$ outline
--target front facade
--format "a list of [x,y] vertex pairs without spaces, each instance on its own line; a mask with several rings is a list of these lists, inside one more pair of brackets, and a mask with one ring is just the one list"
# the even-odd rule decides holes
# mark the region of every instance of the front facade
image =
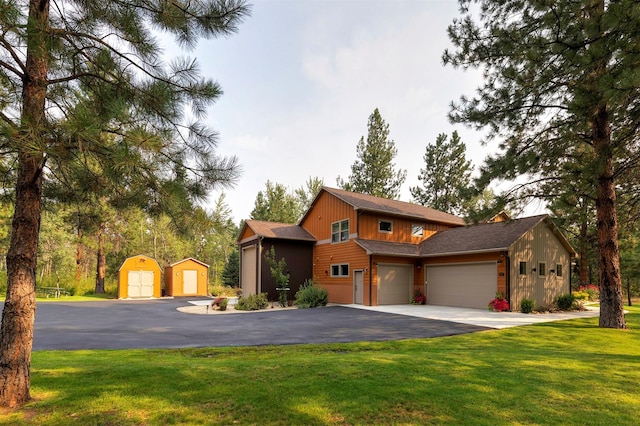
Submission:
[[208,296],[208,265],[193,258],[187,258],[165,267],[165,291],[167,296]]
[[[410,303],[417,289],[426,295],[428,304],[485,308],[498,292],[506,296],[515,310],[523,298],[534,299],[538,306],[549,304],[556,296],[570,292],[569,272],[570,258],[576,253],[546,216],[512,220],[501,214],[497,222],[466,226],[462,218],[417,205],[324,187],[298,225],[288,225],[288,232],[303,231],[310,248],[311,271],[308,277],[328,290],[330,302],[348,304],[380,305]],[[239,239],[241,250],[241,280],[244,292],[245,283],[258,283],[259,259],[254,248],[247,244],[248,236],[246,227]],[[286,245],[288,240],[284,237],[270,240],[275,246]]]
[[156,260],[147,256],[139,255],[125,259],[118,271],[118,296],[120,299],[135,298],[157,298],[161,297],[161,269]]

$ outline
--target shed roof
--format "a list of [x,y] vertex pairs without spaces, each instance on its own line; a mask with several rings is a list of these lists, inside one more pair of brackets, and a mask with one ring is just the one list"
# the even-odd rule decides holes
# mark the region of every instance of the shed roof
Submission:
[[[274,222],[254,220],[246,220],[244,226],[250,228],[257,237],[276,239],[295,240],[314,242],[317,240],[303,228],[295,224]],[[243,233],[244,229],[240,233],[241,236]]]
[[185,258],[185,259],[175,262],[169,265],[171,267],[178,265],[181,263],[188,261],[192,261],[197,263],[207,268],[209,268],[209,265],[205,264],[206,263],[200,261],[193,258]]
[[437,233],[420,244],[420,252],[422,256],[427,257],[454,254],[473,253],[506,250],[526,233],[540,223],[545,222],[567,250],[574,255],[574,250],[566,239],[546,214],[499,222],[485,223],[450,229]]
[[[356,210],[366,211],[374,213],[390,215],[436,222],[455,225],[464,225],[465,223],[463,218],[420,205],[363,194],[327,187],[323,187],[316,197],[313,203],[314,204],[324,191],[332,195],[350,205]],[[312,209],[310,208],[300,222],[301,224]]]

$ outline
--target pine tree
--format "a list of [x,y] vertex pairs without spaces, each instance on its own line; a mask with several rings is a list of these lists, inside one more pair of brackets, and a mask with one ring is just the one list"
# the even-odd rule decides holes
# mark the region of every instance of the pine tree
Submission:
[[299,199],[287,189],[284,185],[267,181],[265,191],[259,191],[254,204],[254,208],[250,214],[251,219],[257,220],[287,223],[296,223],[302,215],[302,206]]
[[[488,129],[488,139],[501,139],[498,153],[488,159],[482,169],[482,184],[495,180],[515,179],[524,175],[525,184],[505,196],[510,197],[535,195],[541,183],[552,180],[562,181],[567,186],[589,186],[596,195],[596,211],[600,298],[600,327],[625,328],[621,286],[616,187],[616,180],[640,164],[639,130],[640,113],[640,57],[636,48],[640,43],[640,3],[631,0],[576,2],[565,0],[546,2],[527,0],[512,2],[478,1],[480,10],[469,11],[470,0],[460,0],[465,17],[456,20],[449,28],[449,37],[457,50],[443,53],[444,63],[460,67],[480,67],[484,68],[484,82],[473,99],[464,97],[454,105],[450,117],[453,121]],[[577,168],[572,174],[555,165],[583,150],[591,153],[576,163]]]
[[239,254],[237,250],[231,252],[222,272],[222,284],[226,286],[235,287],[239,287],[240,283],[240,271]]
[[[199,76],[197,62],[188,58],[178,59],[166,65],[161,58],[161,48],[151,29],[173,35],[184,48],[192,48],[199,38],[231,34],[249,11],[243,0],[213,0],[194,2],[101,2],[60,0],[52,7],[49,0],[30,0],[26,6],[21,2],[4,2],[0,14],[2,24],[0,74],[1,123],[0,142],[4,153],[15,162],[2,162],[2,167],[15,164],[8,174],[15,177],[15,205],[10,246],[7,256],[7,293],[0,333],[0,406],[20,406],[29,399],[30,365],[35,307],[34,291],[43,183],[48,179],[65,177],[58,165],[93,158],[116,175],[126,177],[130,168],[139,165],[152,189],[162,189],[162,175],[154,175],[148,152],[156,152],[173,164],[190,171],[194,186],[201,190],[220,183],[231,183],[237,177],[236,158],[220,158],[215,155],[216,134],[202,125],[207,106],[222,93],[216,82]],[[140,182],[124,179],[121,187],[129,190]],[[138,197],[148,196],[147,186],[136,186],[137,193]]]
[[406,179],[406,170],[395,170],[394,158],[398,155],[394,141],[389,139],[389,126],[382,118],[377,107],[368,119],[368,133],[366,143],[363,136],[357,144],[357,158],[351,167],[351,174],[346,183],[341,177],[337,177],[337,183],[342,189],[384,198],[395,199],[399,197],[401,187]]
[[472,167],[471,162],[466,160],[466,147],[455,130],[450,140],[446,134],[442,133],[436,139],[435,144],[427,145],[423,158],[425,162],[425,168],[421,169],[418,179],[422,182],[422,186],[417,186],[410,188],[411,195],[417,203],[442,211],[459,215],[464,213],[469,196],[469,189],[471,185],[471,177]]

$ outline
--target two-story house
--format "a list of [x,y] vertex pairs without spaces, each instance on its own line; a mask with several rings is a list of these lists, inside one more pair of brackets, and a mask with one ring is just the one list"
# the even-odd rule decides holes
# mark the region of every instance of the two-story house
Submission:
[[330,302],[348,304],[380,305],[410,303],[416,289],[424,293],[429,304],[485,308],[498,291],[509,299],[513,308],[517,309],[522,298],[534,299],[537,305],[549,305],[558,295],[570,292],[570,263],[575,251],[546,215],[511,220],[505,216],[499,216],[500,221],[466,226],[462,218],[418,205],[324,187],[298,225],[247,220],[238,238],[241,254],[241,285],[245,294],[267,292],[271,300],[277,299],[275,286],[263,256],[273,245],[278,259],[284,257],[287,262],[292,296],[306,278],[328,290]]

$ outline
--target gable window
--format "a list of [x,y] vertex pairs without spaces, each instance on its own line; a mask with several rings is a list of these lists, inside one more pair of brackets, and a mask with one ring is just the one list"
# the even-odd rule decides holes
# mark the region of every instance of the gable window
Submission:
[[332,231],[331,242],[334,243],[343,242],[349,240],[349,219],[337,222],[332,223],[331,233]]
[[526,275],[527,273],[527,262],[525,262],[521,261],[520,263],[519,261],[519,274],[522,275]]
[[392,231],[392,222],[388,220],[379,220],[379,232],[387,233],[391,233]]
[[411,227],[411,236],[414,237],[423,237],[424,235],[424,229],[423,225],[419,225],[413,224]]
[[542,262],[540,262],[538,266],[538,276],[542,277],[545,276],[546,276],[546,263]]
[[556,276],[558,277],[562,277],[563,275],[562,264],[557,264],[556,267]]
[[331,276],[334,277],[348,277],[349,275],[349,264],[334,264],[336,265],[331,265]]

